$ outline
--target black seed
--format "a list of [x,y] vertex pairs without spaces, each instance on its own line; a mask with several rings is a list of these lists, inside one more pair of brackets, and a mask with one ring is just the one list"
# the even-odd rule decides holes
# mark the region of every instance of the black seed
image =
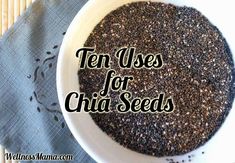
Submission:
[[41,111],[39,107],[37,107],[37,111],[40,112]]
[[36,62],[39,62],[41,60],[38,58],[37,57]]
[[49,51],[45,52],[49,55],[52,53]]
[[45,110],[51,113],[57,113],[62,114],[62,112],[58,110],[53,109],[49,109],[49,108],[45,106]]
[[50,63],[49,66],[50,69],[52,67],[52,63]]
[[30,101],[34,100],[33,99],[33,98],[34,97],[30,96]]
[[58,104],[56,103],[52,103],[51,106],[56,106]]
[[58,45],[56,45],[52,48],[54,49],[58,48]]
[[37,79],[37,75],[39,68],[39,66],[35,69],[34,74],[34,83]]
[[59,120],[57,116],[54,116],[54,120],[57,121]]
[[56,57],[54,56],[47,58],[43,61],[43,63],[44,65],[47,61],[52,60]]
[[43,70],[41,73],[42,78],[46,77],[45,76]]
[[61,33],[64,35],[67,33],[65,32]]
[[33,93],[36,100],[39,104],[42,104],[41,100],[40,102],[39,100],[36,92],[34,91]]
[[63,122],[62,121],[61,127],[64,128],[65,127],[65,123]]
[[31,77],[30,73],[27,77],[29,80]]

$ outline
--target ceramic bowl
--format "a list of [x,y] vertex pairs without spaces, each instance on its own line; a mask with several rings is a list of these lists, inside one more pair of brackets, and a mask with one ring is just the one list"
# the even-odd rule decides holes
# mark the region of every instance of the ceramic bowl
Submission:
[[[68,93],[75,91],[79,92],[78,78],[77,73],[79,60],[75,55],[77,50],[82,47],[89,35],[97,24],[109,13],[113,10],[127,3],[139,1],[137,0],[89,0],[85,6],[78,12],[68,29],[63,41],[58,59],[57,72],[57,87],[59,100],[64,117],[73,135],[85,151],[98,162],[103,163],[166,163],[166,158],[159,158],[138,153],[125,148],[114,141],[97,127],[88,113],[70,113],[65,110],[64,105],[65,98]],[[187,154],[179,156],[170,157],[179,162],[183,160],[188,163],[188,155],[194,154],[191,163],[235,163],[234,146],[235,148],[235,109],[232,109],[225,122],[219,130],[206,144]],[[193,7],[200,11],[215,25],[220,29],[230,46],[232,52],[235,54],[235,23],[232,22],[235,11],[231,1],[215,1],[209,0],[205,1],[201,0],[163,0],[159,2],[170,3],[181,6],[188,6]],[[71,105],[75,106],[77,100],[73,100]],[[205,155],[202,155],[201,151],[205,151]]]

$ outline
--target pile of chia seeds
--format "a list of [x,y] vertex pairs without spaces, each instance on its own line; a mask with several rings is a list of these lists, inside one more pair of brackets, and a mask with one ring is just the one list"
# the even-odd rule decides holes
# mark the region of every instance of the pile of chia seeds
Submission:
[[[197,148],[207,142],[221,126],[229,112],[234,98],[234,66],[231,53],[227,43],[218,29],[210,23],[208,19],[195,9],[187,7],[179,7],[169,4],[149,2],[137,2],[125,5],[113,11],[109,14],[98,24],[90,35],[85,44],[86,47],[95,47],[98,54],[101,53],[110,54],[112,62],[111,67],[116,70],[118,75],[132,75],[135,80],[130,82],[128,87],[128,91],[132,92],[133,97],[147,97],[156,98],[161,92],[165,93],[167,97],[171,96],[174,100],[175,108],[174,112],[169,114],[163,113],[119,113],[115,109],[120,92],[115,92],[111,91],[109,95],[112,99],[112,104],[111,108],[112,112],[103,114],[99,113],[91,113],[90,115],[98,126],[106,133],[116,141],[122,145],[137,152],[155,156],[170,156],[184,154]],[[117,59],[114,55],[114,51],[124,46],[131,47],[136,47],[137,53],[147,54],[151,53],[156,54],[161,53],[163,58],[164,66],[160,69],[120,69],[117,63]],[[85,69],[78,72],[81,91],[86,93],[89,98],[93,92],[99,92],[103,87],[107,69]]]

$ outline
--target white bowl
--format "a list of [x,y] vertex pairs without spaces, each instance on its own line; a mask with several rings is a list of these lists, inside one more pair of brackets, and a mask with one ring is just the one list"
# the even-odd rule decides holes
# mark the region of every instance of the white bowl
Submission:
[[[125,148],[114,141],[97,127],[88,113],[70,113],[65,110],[64,105],[64,101],[67,94],[74,91],[79,92],[78,77],[77,78],[78,64],[78,60],[75,55],[78,48],[82,47],[87,38],[97,24],[111,11],[122,5],[131,2],[138,1],[140,0],[89,0],[87,4],[81,9],[72,22],[66,33],[59,55],[57,69],[57,87],[59,100],[64,117],[72,133],[84,150],[98,162],[111,163],[162,163],[166,162],[165,158],[158,158],[138,153]],[[232,109],[225,122],[216,134],[203,146],[188,154],[195,154],[191,162],[200,163],[235,163],[234,149],[235,145],[235,109]],[[201,0],[161,0],[161,2],[171,3],[180,6],[184,5],[193,7],[200,11],[215,25],[220,29],[230,46],[231,51],[235,54],[235,23],[232,21],[235,14],[235,9],[233,8],[232,1],[217,1],[209,0],[205,1]],[[186,155],[172,157],[176,160],[188,160]],[[206,151],[204,155],[201,154],[202,151]],[[74,99],[73,104],[77,103]]]

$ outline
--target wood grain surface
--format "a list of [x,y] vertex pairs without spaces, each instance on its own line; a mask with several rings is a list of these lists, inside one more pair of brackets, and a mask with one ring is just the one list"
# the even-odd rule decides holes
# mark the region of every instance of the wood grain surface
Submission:
[[8,27],[9,29],[13,23],[17,20],[18,16],[24,12],[29,5],[30,7],[31,3],[35,0],[0,0],[0,36],[4,34],[3,33],[7,31]]

